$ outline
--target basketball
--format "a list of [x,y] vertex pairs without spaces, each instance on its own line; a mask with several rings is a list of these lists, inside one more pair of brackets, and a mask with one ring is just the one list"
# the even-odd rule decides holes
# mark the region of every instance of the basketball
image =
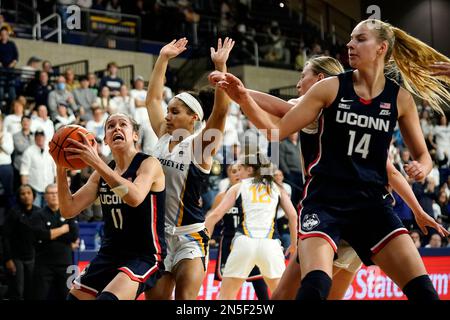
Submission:
[[83,143],[82,136],[81,138],[80,133],[86,136],[90,144],[93,146],[95,145],[95,138],[93,134],[87,131],[84,127],[77,125],[66,125],[57,130],[49,143],[50,153],[56,164],[63,167],[71,169],[80,169],[84,168],[88,165],[80,159],[67,159],[67,155],[68,156],[72,154],[69,152],[65,152],[64,149],[68,147],[76,147],[66,139],[70,138]]

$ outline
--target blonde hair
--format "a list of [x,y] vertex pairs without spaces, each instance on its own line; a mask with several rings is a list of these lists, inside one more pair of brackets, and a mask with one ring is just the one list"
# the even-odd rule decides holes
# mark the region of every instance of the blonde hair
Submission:
[[403,80],[403,84],[404,88],[414,95],[429,102],[431,107],[438,112],[442,114],[446,100],[450,101],[450,94],[445,85],[450,85],[450,77],[442,76],[431,76],[432,71],[429,65],[438,61],[450,62],[450,59],[426,44],[402,30],[387,23],[376,19],[369,19],[361,22],[360,24],[372,24],[371,29],[376,35],[379,41],[388,41],[388,47],[384,61],[388,64],[387,73],[400,73]]
[[340,62],[336,59],[328,56],[319,56],[310,58],[305,64],[305,68],[308,64],[310,66],[312,71],[317,75],[321,73],[324,74],[325,77],[334,76],[344,72],[344,69]]

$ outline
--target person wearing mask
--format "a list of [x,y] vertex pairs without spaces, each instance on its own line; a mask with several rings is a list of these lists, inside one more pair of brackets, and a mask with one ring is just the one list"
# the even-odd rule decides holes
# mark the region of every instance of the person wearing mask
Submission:
[[35,252],[35,239],[32,225],[33,217],[40,210],[37,206],[33,205],[34,197],[34,193],[30,185],[21,185],[18,190],[18,201],[16,206],[12,208],[7,216],[3,229],[4,231],[4,255],[5,265],[9,274],[9,299],[14,300],[27,300],[31,299]]
[[74,112],[78,110],[73,94],[67,90],[66,85],[66,80],[64,76],[59,76],[57,80],[56,86],[55,90],[54,90],[49,93],[47,106],[48,106],[50,112],[50,116],[53,120],[57,113],[57,103],[60,101],[66,101]]
[[78,222],[73,219],[65,219],[61,216],[58,197],[58,190],[56,184],[49,184],[45,189],[45,199],[48,204],[37,213],[33,222],[35,226],[37,239],[34,278],[34,299],[39,300],[55,299],[56,300],[65,300],[69,290],[67,284],[67,279],[69,275],[67,268],[73,264],[72,249],[71,244],[77,240],[79,233]]
[[49,184],[54,183],[56,174],[56,166],[49,152],[44,131],[39,130],[34,133],[35,144],[26,149],[22,158],[20,169],[21,180],[22,184],[28,184],[32,187],[36,194],[34,204],[42,208],[45,204],[44,196],[45,188]]
[[13,135],[13,143],[14,147],[13,158],[14,185],[14,191],[20,186],[20,167],[23,154],[28,147],[34,143],[34,139],[30,129],[31,125],[31,120],[30,116],[24,115],[21,121],[22,130]]
[[13,197],[12,195],[13,191],[13,174],[11,154],[13,153],[13,148],[14,148],[12,136],[10,133],[4,130],[2,117],[0,115],[0,183],[3,187],[4,190],[3,195],[0,195],[0,211],[9,209],[12,205]]
[[[4,101],[7,105],[16,98],[15,84],[15,79],[13,71],[18,61],[18,57],[19,57],[17,48],[14,42],[9,40],[9,32],[7,27],[4,26],[0,28],[0,64],[6,74],[0,77],[0,103],[1,111],[5,113],[5,106]],[[8,100],[5,99],[5,91],[8,92]]]

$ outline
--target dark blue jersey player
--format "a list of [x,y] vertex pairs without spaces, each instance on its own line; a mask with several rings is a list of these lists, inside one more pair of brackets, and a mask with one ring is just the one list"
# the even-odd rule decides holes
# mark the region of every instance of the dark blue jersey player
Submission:
[[105,233],[99,253],[76,280],[69,294],[68,299],[133,300],[142,292],[154,286],[164,270],[163,262],[166,254],[166,245],[164,235],[164,220],[165,180],[159,160],[136,151],[135,144],[138,138],[138,127],[129,116],[122,114],[113,114],[105,122],[105,142],[111,149],[114,160],[108,165],[99,158],[96,147],[88,144],[85,138],[83,143],[72,140],[75,147],[65,149],[73,154],[70,158],[79,158],[95,169],[88,181],[78,192],[72,195],[69,190],[66,179],[66,169],[58,167],[57,174],[61,212],[64,217],[74,217],[99,197],[103,212]]
[[[305,95],[299,103],[280,120],[274,120],[264,113],[246,91],[241,81],[232,75],[217,72],[209,77],[210,81],[224,89],[230,97],[238,103],[251,122],[259,128],[268,129],[269,138],[275,138],[274,132],[281,139],[305,127],[319,117],[319,152],[309,171],[311,176],[306,184],[299,220],[299,251],[302,279],[297,299],[326,299],[330,291],[333,260],[339,239],[347,240],[366,265],[377,264],[403,291],[410,300],[436,300],[438,296],[428,276],[422,260],[401,222],[394,213],[385,188],[387,184],[386,162],[393,126],[398,122],[403,137],[415,160],[404,167],[411,179],[423,180],[431,170],[432,164],[420,127],[418,115],[411,92],[430,102],[435,109],[440,109],[439,102],[448,95],[443,84],[429,75],[427,63],[421,58],[436,61],[444,59],[443,55],[401,30],[379,20],[366,20],[355,26],[348,44],[350,64],[355,70],[337,77],[331,77],[315,84]],[[402,75],[405,88],[400,88],[384,75],[385,63],[391,59]]]

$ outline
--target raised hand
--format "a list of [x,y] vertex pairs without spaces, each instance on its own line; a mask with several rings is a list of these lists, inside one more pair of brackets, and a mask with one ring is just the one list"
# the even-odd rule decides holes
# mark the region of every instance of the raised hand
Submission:
[[235,42],[230,38],[226,37],[222,45],[222,40],[220,37],[218,40],[217,46],[217,50],[212,47],[210,48],[211,54],[211,58],[213,62],[216,66],[221,66],[225,64],[226,64],[227,60],[228,60],[230,51],[233,49]]
[[169,59],[171,59],[177,56],[183,52],[187,49],[186,46],[188,42],[189,41],[185,38],[180,38],[182,39],[174,40],[163,47],[160,52],[160,56]]
[[247,90],[240,79],[233,75],[229,73],[217,72],[219,71],[214,71],[207,77],[211,85],[217,86],[225,91],[230,98],[239,104],[245,100],[250,98]]

